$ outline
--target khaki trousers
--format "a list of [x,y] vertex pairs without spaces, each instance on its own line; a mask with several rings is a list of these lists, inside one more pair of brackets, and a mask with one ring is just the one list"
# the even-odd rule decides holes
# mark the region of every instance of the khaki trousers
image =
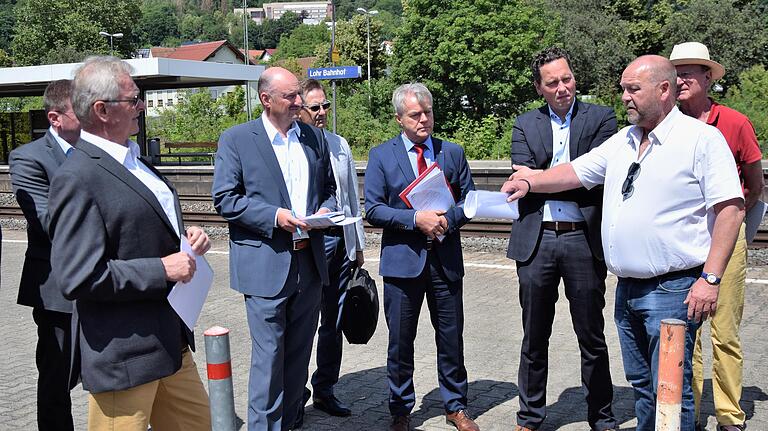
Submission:
[[210,431],[211,427],[209,400],[198,373],[190,351],[186,350],[182,355],[182,366],[176,374],[125,390],[93,394],[89,394],[88,431],[147,431],[149,423],[154,431],[183,431],[191,430]]
[[[739,334],[739,330],[743,312],[746,274],[747,247],[745,236],[745,225],[742,224],[734,250],[721,281],[716,312],[710,320],[710,328],[713,353],[712,382],[714,404],[717,423],[723,425],[738,425],[745,422],[745,414],[739,406],[742,390],[742,380],[743,358]],[[698,329],[693,355],[693,386],[695,405],[695,413],[698,421],[704,379],[702,351],[701,328]]]

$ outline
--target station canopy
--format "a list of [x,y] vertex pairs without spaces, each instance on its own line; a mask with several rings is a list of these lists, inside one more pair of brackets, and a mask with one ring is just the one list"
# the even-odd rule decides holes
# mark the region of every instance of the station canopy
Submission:
[[[125,59],[134,69],[133,78],[141,91],[202,87],[237,85],[243,85],[250,81],[257,81],[266,66],[221,63],[163,58]],[[73,79],[75,70],[83,63],[70,63],[35,66],[0,68],[0,97],[42,96],[47,85],[53,81],[63,79]]]

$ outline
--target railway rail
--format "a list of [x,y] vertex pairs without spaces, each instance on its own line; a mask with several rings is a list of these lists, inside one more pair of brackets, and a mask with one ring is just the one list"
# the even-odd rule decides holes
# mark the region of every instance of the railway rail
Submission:
[[[461,229],[462,233],[465,237],[485,237],[504,238],[508,237],[510,228],[510,223],[506,221],[482,220],[473,220],[468,223]],[[215,226],[222,227],[226,226],[225,220],[213,211],[190,211],[183,211],[183,217],[186,223],[207,226]],[[0,206],[0,218],[7,219],[23,219],[22,211],[18,207],[6,206]],[[768,229],[760,229],[757,234],[750,248],[768,248]],[[183,206],[191,204],[210,204],[210,197],[206,196],[181,196],[180,199]],[[373,227],[366,223],[365,226],[366,231],[373,232],[381,232],[381,229]]]

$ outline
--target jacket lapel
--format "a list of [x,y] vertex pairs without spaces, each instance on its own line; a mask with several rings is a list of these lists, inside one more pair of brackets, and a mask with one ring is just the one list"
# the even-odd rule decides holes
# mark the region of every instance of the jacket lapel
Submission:
[[545,107],[540,108],[537,117],[537,128],[539,132],[541,142],[546,154],[547,168],[553,156],[553,147],[552,143],[553,139],[551,120],[549,116],[548,105],[543,106]]
[[55,137],[48,131],[45,136],[46,138],[45,142],[48,147],[48,152],[52,159],[56,161],[57,165],[63,164],[66,159],[66,155],[61,148]]
[[400,135],[399,135],[390,141],[392,145],[393,154],[406,180],[406,183],[409,184],[415,180],[415,175],[407,153]]
[[589,106],[582,104],[577,100],[573,109],[570,128],[569,147],[570,160],[573,160],[581,154],[579,150],[579,145],[581,141],[581,137],[584,127],[584,122],[586,119],[586,114]]
[[[96,161],[99,166],[135,191],[139,196],[145,200],[165,224],[168,229],[175,234],[176,231],[161,206],[154,194],[138,179],[112,157],[96,146],[81,139],[78,142],[77,147],[78,151],[83,151]],[[157,174],[160,172],[153,171]],[[177,211],[177,215],[181,213]]]
[[280,194],[284,208],[292,209],[290,198],[283,176],[280,166],[265,129],[261,118],[253,121],[254,127],[253,129],[255,146],[261,156],[265,166],[274,182]]
[[434,156],[435,160],[440,168],[445,175],[445,170],[444,155],[441,150],[442,150],[442,141],[439,139],[433,136],[431,137],[432,143]]

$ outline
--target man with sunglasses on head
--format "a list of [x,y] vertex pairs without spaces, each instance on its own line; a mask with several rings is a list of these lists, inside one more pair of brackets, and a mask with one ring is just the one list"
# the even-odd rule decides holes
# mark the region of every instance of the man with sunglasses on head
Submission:
[[80,135],[80,124],[72,109],[71,94],[72,80],[58,80],[50,83],[44,91],[43,104],[50,127],[44,136],[12,151],[9,157],[10,176],[14,193],[27,221],[27,233],[28,243],[19,287],[18,304],[33,307],[32,316],[39,332],[36,350],[36,363],[39,372],[37,394],[37,418],[39,430],[73,430],[70,390],[76,384],[79,371],[79,363],[70,369],[72,350],[71,330],[72,302],[64,297],[51,274],[51,243],[48,230],[48,207],[49,189],[52,177],[71,152]]
[[128,139],[139,132],[139,119],[145,108],[131,74],[131,65],[114,57],[90,57],[76,71],[72,92],[72,106],[83,128],[76,149],[58,169],[51,183],[49,233],[52,238],[51,262],[54,281],[65,297],[74,301],[76,338],[80,350],[82,385],[88,392],[88,430],[146,431],[149,426],[158,430],[210,430],[211,422],[208,399],[190,350],[194,350],[194,336],[169,304],[167,296],[177,283],[190,281],[195,272],[195,257],[181,250],[183,241],[187,241],[193,254],[203,255],[210,246],[208,236],[198,227],[184,228],[178,197],[172,185],[155,169],[140,157],[138,144]]
[[[608,350],[604,335],[605,280],[606,271],[600,237],[602,187],[590,190],[580,187],[574,190],[555,195],[533,194],[519,201],[520,219],[512,225],[507,257],[515,260],[519,282],[519,298],[522,310],[523,338],[518,376],[520,410],[517,414],[517,430],[531,430],[541,428],[546,416],[546,392],[548,369],[548,349],[560,281],[564,281],[565,295],[569,302],[571,318],[581,353],[581,374],[587,406],[587,420],[593,430],[603,431],[615,428],[616,422],[611,406],[613,393]],[[615,112],[611,108],[582,102],[576,99],[576,79],[571,69],[569,55],[563,48],[550,47],[537,54],[532,62],[533,84],[547,104],[518,116],[513,129],[511,155],[513,167],[520,172],[553,167],[570,161],[603,143],[617,131]]]
[[[746,116],[732,109],[717,103],[707,95],[711,85],[725,74],[724,66],[710,59],[708,48],[699,42],[686,42],[673,47],[670,59],[677,69],[678,100],[680,109],[683,113],[715,127],[724,135],[734,157],[744,193],[746,211],[750,210],[761,197],[764,185],[761,161],[762,155],[753,126]],[[711,320],[711,339],[713,352],[712,385],[718,431],[738,431],[746,428],[745,414],[738,403],[741,397],[743,358],[739,335],[739,328],[743,312],[747,257],[747,246],[744,223],[742,224],[734,251],[723,276],[717,306],[718,311]],[[702,332],[699,328],[693,355],[693,383],[697,422],[703,388]]]
[[694,431],[694,410],[691,359],[696,330],[701,322],[716,311],[719,283],[734,246],[744,214],[744,201],[733,158],[722,135],[717,129],[681,113],[676,107],[677,75],[673,64],[664,57],[648,55],[637,58],[625,69],[621,79],[622,98],[631,126],[625,127],[597,148],[571,162],[540,172],[517,176],[503,185],[501,190],[510,194],[509,201],[520,199],[530,193],[553,193],[576,188],[603,185],[602,242],[608,269],[618,276],[614,315],[618,331],[626,377],[634,389],[638,431],[655,430],[655,417],[660,329],[661,320],[671,318],[687,321],[681,424],[681,431]]
[[[350,416],[351,410],[334,395],[334,386],[338,381],[341,363],[343,342],[340,327],[340,313],[345,296],[344,292],[351,277],[354,267],[363,265],[364,232],[362,220],[357,223],[325,230],[325,247],[330,283],[324,286],[321,299],[321,318],[318,333],[316,362],[317,370],[312,374],[313,406],[333,416]],[[327,130],[328,113],[331,107],[320,81],[309,79],[302,84],[303,105],[300,115],[301,121],[321,129],[327,143],[336,186],[336,199],[339,210],[347,216],[356,217],[360,215],[360,204],[358,194],[358,181],[351,149],[344,138]]]

